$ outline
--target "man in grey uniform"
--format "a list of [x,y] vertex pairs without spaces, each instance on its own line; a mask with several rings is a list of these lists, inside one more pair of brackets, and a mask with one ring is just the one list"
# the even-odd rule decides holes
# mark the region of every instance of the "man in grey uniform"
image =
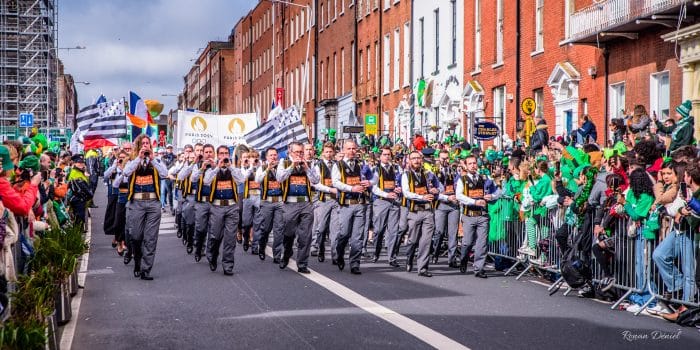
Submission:
[[193,230],[188,231],[187,240],[187,254],[192,253],[193,244],[195,248],[195,254],[194,258],[195,262],[200,262],[202,255],[202,251],[208,230],[211,205],[209,201],[209,197],[211,193],[211,185],[204,183],[204,179],[205,171],[215,166],[214,154],[215,150],[213,145],[205,144],[202,151],[203,158],[192,170],[190,178],[191,186],[194,197],[193,203],[195,224]]
[[232,166],[228,147],[222,145],[217,148],[218,165],[206,171],[204,178],[204,183],[211,186],[211,192],[210,197],[211,205],[209,221],[209,238],[207,242],[207,257],[211,271],[215,271],[217,267],[217,262],[221,243],[223,243],[222,266],[225,275],[233,275],[234,257],[236,242],[236,235],[239,217],[239,198],[236,182],[241,183],[246,180],[252,171],[250,167],[244,170]]
[[378,183],[372,187],[373,194],[378,197],[374,200],[373,220],[375,248],[373,262],[377,262],[379,258],[383,244],[385,232],[388,232],[386,242],[389,265],[393,267],[400,267],[397,261],[399,222],[400,204],[399,200],[401,191],[401,187],[396,178],[400,175],[399,168],[391,163],[392,157],[392,152],[390,147],[382,147],[380,155],[380,161],[375,170],[378,178]]
[[130,227],[129,233],[134,251],[134,259],[135,263],[134,274],[144,280],[152,280],[150,273],[154,263],[161,217],[159,181],[167,176],[167,169],[163,163],[154,161],[154,154],[151,149],[149,138],[144,135],[136,138],[135,143],[139,150],[138,157],[127,163],[123,171],[123,176],[129,179],[129,192],[127,206],[127,221]]
[[478,167],[476,157],[472,155],[465,159],[467,174],[458,181],[455,189],[457,198],[463,207],[462,215],[463,238],[461,251],[460,272],[466,273],[469,251],[474,247],[474,264],[475,278],[487,278],[484,268],[487,253],[489,218],[486,206],[488,202],[495,201],[500,197],[501,191],[492,181],[477,173]]
[[445,150],[439,151],[439,164],[440,170],[437,176],[444,189],[444,196],[440,196],[439,202],[435,212],[435,233],[433,237],[433,263],[437,264],[444,235],[448,236],[448,265],[454,268],[459,266],[454,259],[457,245],[457,234],[460,214],[459,209],[459,203],[456,198],[455,191],[455,182],[459,180],[459,175],[450,165],[449,152]]
[[414,151],[409,156],[410,168],[402,176],[401,186],[403,194],[406,199],[408,208],[408,222],[409,244],[407,255],[407,271],[411,272],[416,248],[418,251],[417,263],[420,277],[432,277],[432,273],[428,272],[430,250],[435,227],[434,222],[433,203],[442,190],[437,178],[429,171],[423,169],[423,157],[421,153]]
[[318,261],[321,262],[325,261],[325,239],[328,233],[330,237],[331,249],[331,256],[333,261],[337,261],[337,252],[335,251],[339,226],[337,211],[338,210],[337,193],[337,189],[332,186],[332,180],[331,173],[335,162],[333,158],[335,151],[333,143],[327,143],[323,145],[322,159],[317,162],[315,168],[320,177],[320,182],[314,186],[318,195],[318,201],[314,209],[314,232],[315,240],[318,244]]
[[264,166],[259,167],[256,172],[255,181],[261,185],[261,194],[260,209],[256,215],[254,224],[253,253],[258,255],[261,260],[265,260],[266,256],[265,251],[270,232],[273,231],[273,263],[279,264],[281,260],[283,241],[283,235],[285,224],[283,218],[283,211],[284,205],[283,196],[283,192],[280,181],[276,180],[276,171],[278,163],[278,154],[276,148],[268,148],[265,152],[266,161]]
[[291,142],[288,147],[290,160],[281,162],[277,169],[276,177],[282,184],[285,204],[283,210],[283,214],[285,226],[284,235],[284,248],[280,269],[285,269],[293,253],[293,244],[296,237],[297,242],[297,262],[298,272],[308,274],[308,260],[312,238],[313,212],[311,185],[319,183],[319,177],[314,168],[310,165],[311,161],[305,159],[303,146],[297,142]]
[[345,266],[344,256],[346,245],[350,243],[350,256],[351,274],[361,275],[360,266],[363,244],[362,238],[365,224],[366,206],[366,190],[378,182],[376,176],[370,175],[371,179],[362,179],[367,175],[363,175],[360,163],[356,158],[358,147],[354,141],[346,140],[343,147],[344,159],[334,165],[332,171],[332,186],[338,189],[339,219],[341,225],[336,248],[337,254],[337,267],[342,271]]

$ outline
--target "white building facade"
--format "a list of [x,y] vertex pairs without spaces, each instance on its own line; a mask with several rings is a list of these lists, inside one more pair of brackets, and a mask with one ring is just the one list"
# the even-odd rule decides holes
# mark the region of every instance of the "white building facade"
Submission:
[[448,135],[461,132],[460,124],[463,108],[464,46],[464,1],[448,0],[432,0],[430,1],[414,1],[412,20],[413,25],[412,56],[413,85],[414,96],[413,103],[414,111],[412,128],[414,132],[421,131],[427,139],[441,139]]

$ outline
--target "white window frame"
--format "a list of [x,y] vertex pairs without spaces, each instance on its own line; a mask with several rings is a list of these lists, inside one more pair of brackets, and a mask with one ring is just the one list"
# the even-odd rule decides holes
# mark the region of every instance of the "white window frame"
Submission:
[[[650,74],[650,88],[649,90],[650,94],[649,113],[651,115],[656,111],[657,118],[662,121],[667,119],[671,116],[670,93],[670,73],[668,70]],[[664,76],[667,79],[666,92],[660,91],[660,81]],[[662,92],[666,97],[665,106],[661,106],[661,96]],[[663,107],[667,108],[668,115],[662,115]]]
[[475,23],[474,32],[474,68],[474,73],[481,71],[481,32],[482,28],[481,23],[481,0],[474,0],[475,7],[474,12],[474,25]]
[[337,75],[338,75],[337,53],[335,51],[333,54],[333,77],[334,83],[333,91],[334,97],[338,97],[338,88],[337,90],[338,84],[338,79]]
[[503,64],[503,52],[504,40],[503,36],[504,24],[504,13],[503,0],[496,0],[496,24],[495,31],[496,38],[495,42],[496,46],[495,51],[495,60],[494,67],[499,66]]
[[359,62],[360,64],[358,65],[359,69],[359,73],[358,75],[359,79],[359,83],[361,83],[365,80],[364,77],[364,57],[363,50],[360,50],[359,53]]
[[342,94],[346,91],[345,88],[345,76],[344,72],[345,68],[345,53],[344,48],[341,48],[340,59],[341,63],[340,72],[341,79],[340,92]]
[[[609,105],[609,113],[610,119],[621,118],[625,118],[625,112],[626,86],[625,81],[620,81],[622,82],[614,83],[609,85],[609,94],[610,98]],[[622,92],[622,94],[619,93]]]
[[403,61],[404,59],[403,66],[403,86],[406,87],[410,86],[410,66],[411,62],[410,57],[411,52],[410,51],[410,32],[411,34],[410,22],[406,22],[404,25],[403,42]]
[[536,54],[544,52],[544,0],[535,0],[535,46],[534,50],[532,54]]
[[[494,120],[498,125],[500,122],[500,127],[505,128],[507,119],[506,94],[506,85],[503,85],[496,87],[492,90],[494,104],[493,110],[493,114]],[[499,114],[500,111],[502,111],[502,115]],[[499,119],[500,116],[503,119]]]
[[536,104],[536,108],[534,114],[534,116],[544,116],[544,88],[533,89],[533,99],[535,100]]
[[383,84],[382,91],[385,95],[390,92],[391,85],[391,73],[392,75],[391,64],[392,59],[391,54],[391,32],[385,34],[383,40],[383,65],[384,63],[382,79]]
[[393,90],[395,91],[399,90],[400,86],[400,69],[401,65],[400,44],[400,29],[401,28],[397,27],[394,32],[393,55],[394,59],[393,76]]

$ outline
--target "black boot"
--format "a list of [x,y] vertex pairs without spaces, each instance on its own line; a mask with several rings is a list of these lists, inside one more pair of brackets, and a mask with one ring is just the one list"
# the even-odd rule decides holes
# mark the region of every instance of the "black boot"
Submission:
[[187,254],[191,254],[193,250],[194,230],[195,230],[194,225],[188,225],[186,232],[186,239],[187,243],[186,248]]
[[134,262],[134,272],[133,270],[134,277],[140,277],[141,269],[141,260],[142,256],[141,241],[133,240],[132,243]]
[[182,214],[177,214],[176,217],[177,234],[177,238],[181,238],[183,235],[184,226],[181,221],[182,219]]
[[211,271],[216,271],[217,267],[217,263],[219,252],[220,245],[220,241],[212,239],[211,244],[211,250],[210,254],[211,258],[209,261],[209,266]]

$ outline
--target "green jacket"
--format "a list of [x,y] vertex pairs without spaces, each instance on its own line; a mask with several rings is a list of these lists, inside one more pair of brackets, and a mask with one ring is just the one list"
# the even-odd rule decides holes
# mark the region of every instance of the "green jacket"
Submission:
[[656,122],[657,129],[662,132],[667,134],[671,134],[671,142],[669,146],[669,151],[673,151],[683,146],[692,144],[693,140],[694,126],[694,118],[691,116],[682,119],[677,123],[670,127],[666,127],[659,121]]
[[546,206],[541,206],[541,201],[547,196],[553,194],[552,183],[552,179],[549,174],[545,173],[536,183],[535,185],[530,188],[530,193],[533,199],[535,204],[534,215],[544,215],[548,212]]
[[625,198],[625,203],[624,207],[626,212],[629,216],[631,220],[637,221],[642,220],[648,217],[651,207],[654,201],[654,197],[650,195],[645,193],[641,194],[638,199],[634,194],[633,191],[629,190]]

